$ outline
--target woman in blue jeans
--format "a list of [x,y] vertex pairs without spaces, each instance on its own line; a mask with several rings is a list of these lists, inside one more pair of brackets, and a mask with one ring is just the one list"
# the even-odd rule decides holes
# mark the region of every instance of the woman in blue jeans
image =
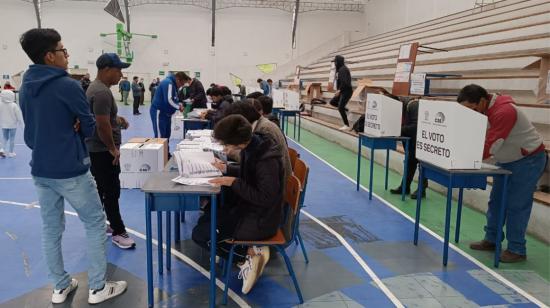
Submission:
[[[533,203],[533,195],[536,189],[536,185],[543,172],[547,162],[547,158],[542,137],[536,130],[527,117],[516,107],[512,97],[498,94],[490,94],[482,87],[473,84],[465,87],[459,93],[457,101],[466,107],[486,115],[489,123],[485,142],[483,158],[486,159],[491,157],[496,160],[498,166],[513,173],[509,178],[508,189],[506,193],[506,204],[505,221],[506,231],[505,236],[508,241],[508,247],[500,256],[500,262],[511,263],[524,261],[527,257],[525,236]],[[491,251],[495,249],[496,234],[503,231],[497,229],[497,220],[503,186],[502,179],[495,179],[489,202],[486,216],[485,237],[482,241],[471,243],[470,248],[476,250]]]

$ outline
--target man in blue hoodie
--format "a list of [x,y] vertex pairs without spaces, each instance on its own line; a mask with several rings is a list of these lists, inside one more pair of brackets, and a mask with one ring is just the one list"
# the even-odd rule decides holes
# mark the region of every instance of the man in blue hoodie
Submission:
[[179,103],[177,90],[185,84],[187,75],[181,71],[174,74],[170,74],[163,80],[159,84],[151,104],[150,113],[155,138],[158,138],[160,132],[160,138],[165,138],[169,139],[171,134],[171,116],[178,110],[183,111],[183,105]]
[[42,242],[44,255],[54,287],[52,303],[63,303],[69,294],[78,287],[78,282],[67,273],[64,268],[61,243],[62,235],[65,227],[64,210],[64,200],[68,201],[78,214],[86,229],[88,259],[90,263],[88,274],[89,284],[88,304],[96,304],[121,294],[127,287],[126,281],[106,282],[106,228],[105,217],[94,180],[89,170],[90,160],[84,138],[92,136],[96,128],[94,119],[82,88],[78,82],[70,78],[67,71],[69,56],[61,41],[59,33],[52,29],[31,29],[22,35],[20,41],[22,47],[33,63],[24,74],[20,95],[22,111],[25,122],[24,139],[27,146],[32,150],[31,171],[39,200],[43,227]]

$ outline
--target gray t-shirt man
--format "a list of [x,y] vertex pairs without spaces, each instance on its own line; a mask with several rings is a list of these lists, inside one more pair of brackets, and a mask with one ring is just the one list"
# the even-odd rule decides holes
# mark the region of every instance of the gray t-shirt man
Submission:
[[[121,130],[120,126],[117,122],[117,115],[118,109],[111,91],[104,83],[97,79],[90,84],[90,85],[86,93],[86,95],[90,104],[91,112],[95,115],[109,115],[112,129],[113,140],[117,148],[120,148],[121,140]],[[104,152],[109,151],[106,145],[101,140],[96,129],[93,136],[87,139],[86,142],[89,152]]]

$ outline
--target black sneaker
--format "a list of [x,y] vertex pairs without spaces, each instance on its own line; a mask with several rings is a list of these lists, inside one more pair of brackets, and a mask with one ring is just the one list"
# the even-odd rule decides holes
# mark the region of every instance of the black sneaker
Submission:
[[[411,199],[416,200],[417,198],[417,190],[416,190],[411,194],[410,198],[411,196]],[[423,200],[426,196],[426,192],[425,189],[422,193],[422,198]]]
[[[401,194],[402,192],[402,188],[400,185],[399,187],[392,189],[390,189],[390,193],[393,194]],[[410,193],[410,188],[405,190],[405,193],[408,194]]]

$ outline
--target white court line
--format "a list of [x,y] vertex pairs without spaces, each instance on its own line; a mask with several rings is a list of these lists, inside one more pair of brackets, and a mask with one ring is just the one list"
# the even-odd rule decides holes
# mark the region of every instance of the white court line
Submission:
[[[198,264],[194,261],[180,252],[173,248],[171,250],[171,254],[175,256],[202,274],[210,280],[210,272],[205,269]],[[247,308],[252,306],[248,304],[240,297],[229,287],[228,293],[229,297],[237,304],[241,307]],[[0,204],[3,203],[5,204],[22,206],[28,208],[41,208],[37,203],[24,203],[9,201],[0,200]],[[140,232],[127,228],[126,227],[127,232],[139,238],[146,240],[146,236]],[[226,285],[222,281],[216,278],[216,284],[222,291]],[[68,211],[64,211],[66,214],[78,217],[78,214],[74,212]],[[158,240],[152,239],[153,245],[158,246]],[[166,250],[166,243],[161,246]]]
[[32,178],[30,177],[0,177],[0,180],[32,180]]
[[[548,308],[548,306],[513,283],[498,273],[465,252],[450,242],[449,246],[467,259],[499,280],[507,286],[511,288],[530,301],[540,307],[544,307]],[[330,167],[353,183],[357,183],[355,180],[348,176],[338,169],[302,145],[296,142],[292,139],[288,137],[290,139],[297,145]],[[410,221],[414,223],[414,219],[375,193],[372,194],[386,205],[400,214]],[[422,224],[419,226],[426,232],[442,242],[444,242],[443,238]],[[363,190],[368,191],[367,187],[360,185]]]
[[353,248],[341,235],[318,219],[304,210],[301,210],[301,212],[320,225],[327,230],[327,231],[335,236],[356,260],[365,271],[382,291],[392,302],[395,306],[400,308],[404,307],[402,303],[397,298],[386,286],[374,272],[359,255]]

